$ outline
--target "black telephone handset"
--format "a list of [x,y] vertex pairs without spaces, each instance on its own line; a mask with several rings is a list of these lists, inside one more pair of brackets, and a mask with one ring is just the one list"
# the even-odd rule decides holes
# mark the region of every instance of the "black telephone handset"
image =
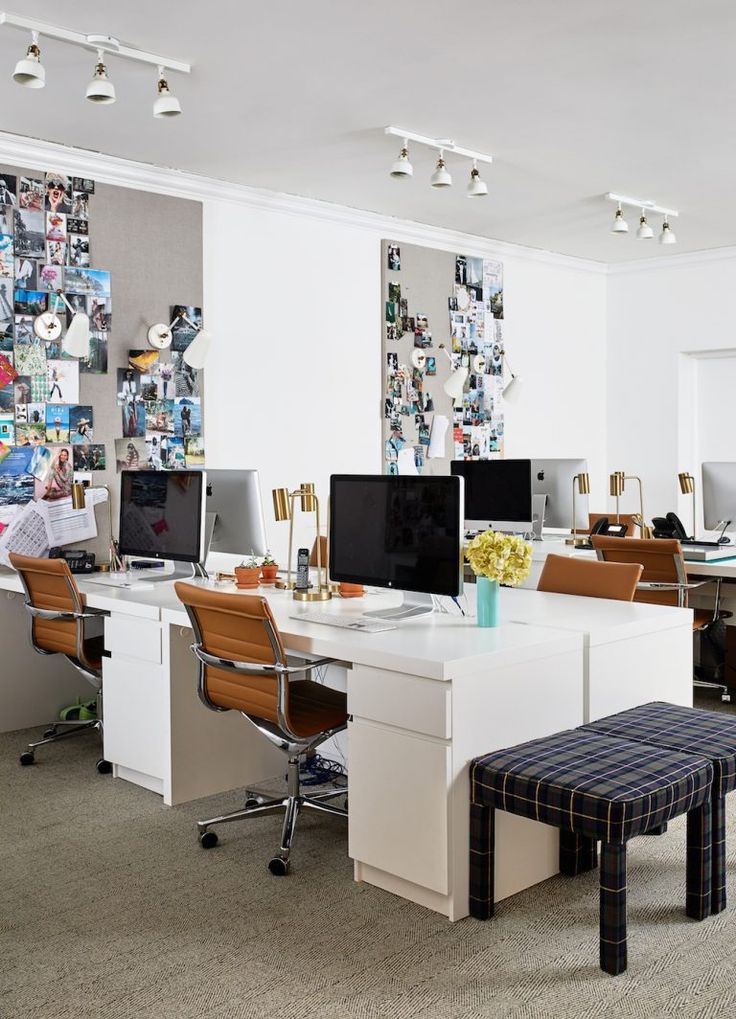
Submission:
[[676,539],[681,541],[688,540],[689,538],[681,521],[677,515],[673,512],[668,512],[665,517],[654,517],[652,521],[655,538],[659,538]]
[[611,523],[607,517],[600,517],[592,527],[590,531],[591,535],[600,535],[612,537],[625,537],[628,529],[628,525],[624,523]]
[[78,550],[64,549],[56,547],[49,550],[49,558],[63,558],[67,563],[70,569],[73,574],[82,574],[94,572],[95,568],[95,554],[84,550]]

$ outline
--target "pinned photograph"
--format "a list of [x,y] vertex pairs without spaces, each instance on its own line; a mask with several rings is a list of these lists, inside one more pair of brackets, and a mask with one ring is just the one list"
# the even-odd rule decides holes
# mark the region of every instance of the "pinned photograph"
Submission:
[[75,404],[79,403],[79,370],[77,361],[72,359],[66,360],[56,360],[50,359],[47,363],[47,402],[53,402]]
[[88,299],[87,311],[90,321],[90,326],[93,331],[105,333],[110,331],[112,322],[111,301],[110,297],[92,297]]
[[95,184],[94,180],[87,178],[83,178],[74,176],[72,180],[72,187],[73,191],[84,191],[90,195],[95,193]]
[[426,359],[426,375],[431,376],[436,375],[436,358],[433,356],[428,356]]
[[123,406],[131,399],[135,399],[141,397],[141,375],[135,368],[117,368],[117,402],[118,406]]
[[398,329],[396,325],[388,324],[386,326],[386,337],[387,341],[397,341],[399,338],[399,333]]
[[19,256],[24,255],[30,258],[44,259],[45,255],[45,217],[43,212],[32,210],[16,209],[14,216],[14,238],[15,254]]
[[198,398],[176,398],[174,404],[174,434],[183,438],[200,435],[201,431],[201,404]]
[[0,387],[15,380],[18,375],[13,363],[13,355],[0,354]]
[[406,315],[407,316],[402,316],[401,325],[402,334],[413,333],[416,331],[416,320],[414,317]]
[[388,245],[387,252],[387,268],[391,271],[400,271],[401,267],[400,247],[397,245]]
[[143,374],[151,374],[158,362],[160,357],[160,352],[156,350],[129,350],[128,363],[129,367]]
[[47,293],[43,291],[23,290],[16,290],[14,296],[14,303],[16,315],[31,316],[29,317],[34,318],[46,311],[47,305]]
[[70,234],[68,238],[67,247],[68,254],[67,261],[69,265],[79,267],[88,267],[90,264],[90,257],[89,240],[87,236],[79,234]]
[[11,447],[16,445],[15,426],[13,415],[5,412],[0,412],[0,443],[7,447]]
[[38,263],[34,260],[23,256],[15,257],[15,288],[22,290],[38,290]]
[[140,395],[144,403],[148,404],[154,402],[158,399],[158,388],[156,378],[152,375],[140,375]]
[[62,266],[66,263],[66,252],[67,246],[65,242],[55,241],[47,241],[45,245],[45,257],[47,264]]
[[16,421],[16,445],[21,446],[37,446],[45,442],[45,407],[43,411],[43,416],[41,420],[22,422]]
[[494,318],[499,320],[503,320],[503,264],[497,261],[486,259],[483,264],[483,272],[484,294],[487,308]]
[[164,436],[157,434],[151,434],[147,433],[145,437],[146,441],[148,457],[148,467],[153,470],[161,470],[163,467],[163,460],[162,455]]
[[396,375],[399,366],[398,359],[398,354],[395,352],[388,352],[386,355],[386,361],[387,373],[389,377]]
[[53,456],[52,451],[45,446],[41,445],[34,448],[31,460],[29,466],[29,472],[33,475],[36,480],[44,483],[49,480],[53,470]]
[[[176,393],[175,370],[175,365],[171,362],[160,363],[155,371],[154,379],[156,384],[156,398],[160,400],[172,400],[177,396],[199,396],[198,392],[194,392],[187,390],[180,393]],[[194,373],[196,383],[196,370]],[[175,355],[180,357],[184,355]]]
[[10,382],[0,387],[0,411],[6,413],[13,415],[14,409],[14,390],[13,383]]
[[145,437],[120,438],[115,439],[115,454],[117,471],[147,469],[148,453]]
[[168,434],[174,434],[174,400],[158,400],[154,402],[145,404],[145,425],[147,433]]
[[67,214],[71,212],[71,190],[68,176],[57,171],[50,171],[46,173],[45,180],[46,187],[45,206],[46,211],[63,213]]
[[202,309],[194,306],[173,305],[171,309],[171,316],[169,321],[175,323],[172,327],[172,351],[185,351],[203,325]]
[[144,437],[146,432],[145,423],[145,406],[143,402],[133,398],[128,398],[121,408],[123,436],[130,438],[133,437]]
[[86,373],[105,374],[108,372],[108,348],[107,333],[102,333],[92,332],[90,336],[90,350],[87,358],[79,361],[80,372]]
[[83,190],[74,190],[72,194],[72,208],[71,215],[76,218],[87,220],[89,217],[89,193]]
[[50,443],[65,443],[69,442],[70,415],[70,407],[65,404],[57,404],[47,403],[46,408],[46,441]]
[[69,216],[67,218],[67,230],[69,234],[79,234],[85,236],[87,236],[89,232],[89,225],[87,221]]
[[54,212],[46,212],[46,241],[56,241],[65,242],[67,239],[67,218],[64,213]]
[[14,233],[15,227],[15,210],[11,207],[6,207],[0,206],[0,234],[10,235],[11,237]]
[[[52,265],[40,263],[34,263],[37,267],[37,287],[26,287],[26,289],[35,289],[53,292],[63,288],[63,268],[58,265]],[[60,306],[62,302],[58,302]]]
[[184,439],[185,459],[187,468],[198,467],[203,467],[205,463],[204,439],[200,436],[191,436]]
[[65,272],[65,289],[67,293],[104,297],[111,297],[111,275],[109,271],[96,269],[75,267],[68,267]]
[[26,407],[31,404],[32,400],[31,377],[18,375],[13,379],[14,393],[14,401],[16,408],[16,417],[18,412],[18,407]]
[[25,316],[17,316],[15,326],[14,361],[15,367],[20,375],[29,376],[43,376],[45,381],[47,370],[47,359],[45,345],[34,335],[32,327],[32,319]]
[[401,286],[399,283],[389,282],[388,287],[388,301],[398,304],[401,302]]
[[187,466],[184,443],[184,439],[179,437],[169,437],[162,440],[160,452],[161,452],[162,466],[164,470],[176,470],[185,469]]
[[69,425],[70,441],[74,444],[89,444],[93,442],[93,408],[89,405],[72,405],[69,410]]
[[13,236],[9,234],[0,234],[0,277],[5,278],[12,278],[14,274],[14,251]]
[[75,471],[97,471],[107,469],[105,444],[86,444],[84,445],[73,445],[73,466]]
[[42,211],[44,207],[45,187],[43,181],[39,179],[21,176],[18,183],[17,204],[20,209],[26,209],[36,211]]
[[432,334],[428,331],[423,331],[416,329],[414,336],[414,348],[426,349],[432,346]]
[[17,201],[16,196],[17,179],[15,175],[0,174],[0,205],[5,206],[15,206]]
[[385,321],[389,324],[395,325],[397,313],[396,304],[390,300],[385,302]]
[[37,496],[43,500],[52,501],[70,497],[73,478],[73,470],[71,449],[67,446],[62,446],[52,450],[53,458],[51,468],[48,478],[42,485],[41,492],[37,486]]
[[33,500],[35,491],[35,481],[29,470],[33,452],[30,448],[15,447],[0,461],[0,505],[21,505]]

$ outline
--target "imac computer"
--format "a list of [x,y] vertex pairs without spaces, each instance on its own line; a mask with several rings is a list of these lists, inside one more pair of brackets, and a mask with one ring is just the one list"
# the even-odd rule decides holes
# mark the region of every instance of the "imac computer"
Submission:
[[402,591],[404,595],[403,606],[365,614],[389,619],[402,619],[433,611],[432,595],[458,596],[461,592],[463,581],[463,483],[459,477],[426,476],[332,475],[330,489],[330,517],[329,558],[331,579],[341,582],[363,584]]
[[268,550],[258,471],[253,469],[241,470],[207,470],[206,490],[207,544],[208,551],[244,555],[264,556]]
[[470,531],[492,529],[500,531],[531,533],[533,518],[531,460],[498,459],[471,461],[460,460],[451,462],[451,474],[464,478],[465,528]]
[[[169,572],[155,579],[167,580],[195,575],[205,575],[202,565],[204,547],[205,497],[206,473],[198,470],[154,471],[125,471],[121,472],[119,547],[120,555],[172,561],[177,564],[173,574]],[[178,564],[191,564],[188,570]]]
[[[532,467],[532,482],[533,494],[546,497],[544,526],[570,531],[573,513],[573,480],[576,475],[588,473],[587,459],[533,459],[531,463]],[[575,495],[575,527],[587,534],[589,527],[589,508],[587,495]]]
[[736,530],[736,462],[702,462],[702,490],[704,525],[707,530],[720,530],[723,536],[727,530],[732,531]]

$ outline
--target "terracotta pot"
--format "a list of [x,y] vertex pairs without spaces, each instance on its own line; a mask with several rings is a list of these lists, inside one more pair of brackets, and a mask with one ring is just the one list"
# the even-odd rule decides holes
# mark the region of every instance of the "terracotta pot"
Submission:
[[239,566],[235,568],[236,587],[243,589],[252,589],[258,587],[260,578],[260,567],[256,567],[252,568]]
[[348,598],[362,597],[364,594],[364,585],[360,584],[340,583],[338,589],[339,597]]
[[265,564],[261,566],[261,579],[264,584],[272,584],[276,581],[279,567],[278,564]]

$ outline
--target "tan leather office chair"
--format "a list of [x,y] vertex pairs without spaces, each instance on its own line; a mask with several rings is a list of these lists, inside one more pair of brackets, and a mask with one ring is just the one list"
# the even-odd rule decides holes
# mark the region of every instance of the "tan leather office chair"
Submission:
[[[97,705],[97,718],[81,722],[53,721],[44,733],[44,739],[28,744],[28,749],[19,757],[22,765],[34,764],[36,748],[91,730],[103,736],[102,695],[102,666],[103,638],[100,634],[92,635],[90,631],[106,613],[88,609],[66,562],[62,559],[36,558],[10,554],[10,562],[20,577],[25,593],[25,604],[30,616],[30,635],[33,648],[42,655],[62,654],[85,677],[95,690]],[[101,758],[97,762],[97,771],[108,774],[112,769],[110,763]]]
[[307,808],[347,817],[347,810],[328,801],[347,793],[344,788],[307,796],[301,793],[299,776],[301,757],[347,726],[346,695],[311,679],[289,679],[300,674],[307,675],[336,661],[326,658],[301,664],[289,664],[277,625],[266,600],[260,596],[223,593],[179,582],[175,586],[178,597],[186,607],[196,639],[191,649],[199,661],[199,695],[206,706],[215,711],[239,710],[263,736],[288,756],[288,794],[270,800],[249,795],[243,809],[198,822],[200,844],[209,849],[219,841],[212,825],[285,811],[279,853],[269,861],[269,870],[276,875],[287,874],[298,812]]
[[637,564],[624,564],[600,562],[596,560],[551,554],[547,556],[536,590],[549,592],[627,601],[633,600],[643,568]]
[[[594,535],[591,540],[599,559],[607,562],[640,564],[643,570],[634,600],[640,602],[687,607],[689,591],[714,581],[688,582],[685,562],[679,541],[672,539],[633,539],[625,540]],[[716,594],[713,610],[693,609],[693,632],[699,632],[707,638],[709,631],[717,622],[730,617],[731,613],[720,609],[721,578],[715,578]],[[720,689],[724,700],[731,699],[726,684],[696,679],[694,685]]]

